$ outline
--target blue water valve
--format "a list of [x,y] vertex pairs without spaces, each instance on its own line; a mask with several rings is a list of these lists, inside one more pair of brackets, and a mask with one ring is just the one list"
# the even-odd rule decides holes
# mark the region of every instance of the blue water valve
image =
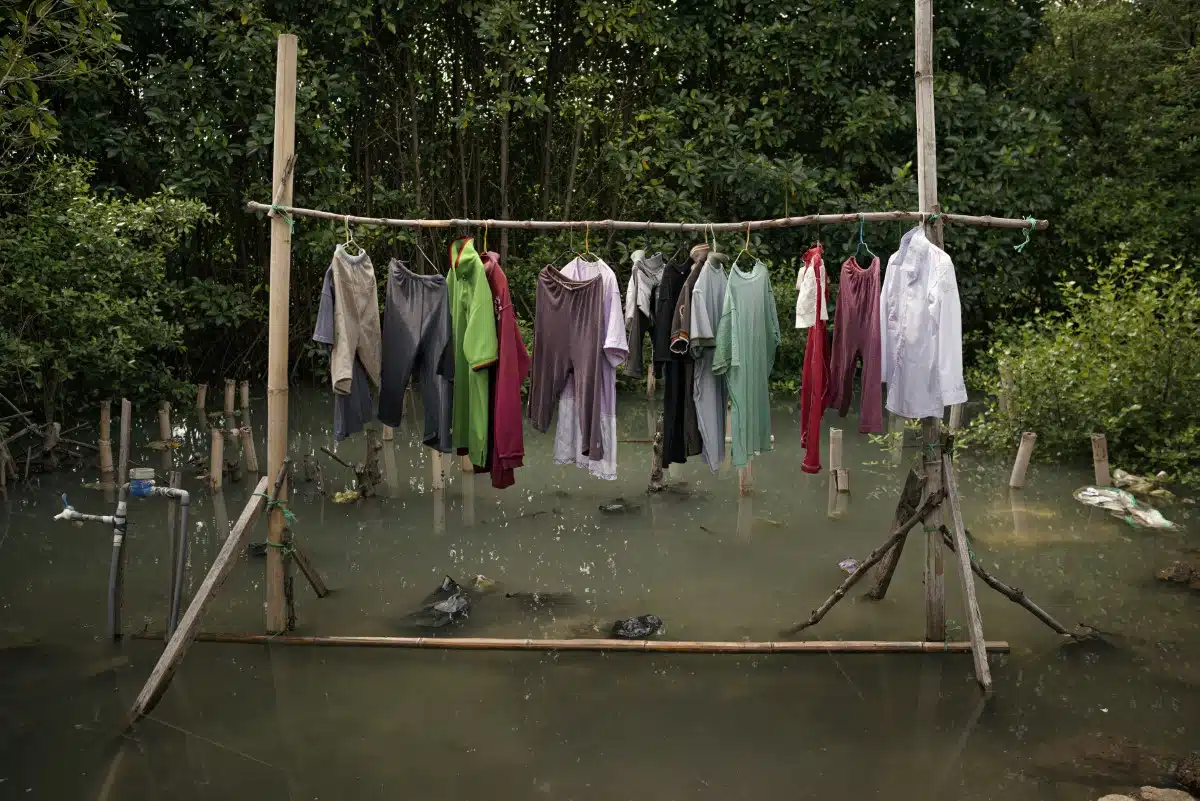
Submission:
[[129,471],[130,485],[130,494],[134,497],[138,497],[142,498],[150,496],[154,483],[154,472],[153,468],[131,468]]

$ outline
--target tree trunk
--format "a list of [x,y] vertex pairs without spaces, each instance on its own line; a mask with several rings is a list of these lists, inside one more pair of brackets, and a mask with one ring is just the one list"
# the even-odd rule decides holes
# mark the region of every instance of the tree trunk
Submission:
[[[501,97],[502,112],[500,122],[501,126],[500,147],[500,183],[501,219],[509,219],[508,193],[509,135],[511,109],[509,91],[509,79],[506,75],[502,80]],[[508,246],[508,228],[501,229],[500,264],[507,264]]]
[[570,220],[571,203],[576,176],[576,172],[584,125],[583,121],[579,120],[576,124],[568,173],[568,179],[563,206],[563,221]]

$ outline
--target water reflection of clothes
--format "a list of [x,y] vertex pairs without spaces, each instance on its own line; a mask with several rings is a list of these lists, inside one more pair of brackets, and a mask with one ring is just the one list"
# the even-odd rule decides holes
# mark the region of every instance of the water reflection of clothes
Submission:
[[585,396],[576,391],[576,381],[570,377],[559,398],[554,454],[555,461],[560,464],[574,464],[589,471],[597,478],[615,481],[617,472],[616,369],[629,357],[629,347],[616,275],[603,260],[589,261],[576,258],[562,268],[561,274],[568,279],[583,281],[599,278],[601,285],[601,307],[600,311],[602,352],[598,377],[600,400],[600,422],[603,450],[602,458],[597,459],[583,450],[585,428],[578,412],[579,398]]
[[498,342],[498,362],[490,368],[491,422],[489,429],[489,470],[493,487],[500,489],[512,486],[515,482],[514,469],[523,466],[524,447],[521,388],[530,368],[530,358],[519,331],[506,275],[500,266],[498,253],[487,251],[482,258],[493,298]]
[[752,456],[772,449],[771,436],[769,381],[781,337],[775,302],[767,269],[761,262],[756,262],[749,272],[734,265],[730,273],[717,340],[713,369],[715,374],[726,376],[731,405],[732,463],[735,468],[744,467]]
[[[339,442],[356,433],[361,432],[374,415],[370,380],[366,368],[356,354],[353,361],[350,385],[348,394],[334,393],[333,428],[334,441]],[[327,354],[331,356],[335,338],[335,318],[336,294],[332,264],[325,274],[312,340],[327,345]]]
[[702,450],[702,442],[696,422],[693,392],[695,361],[690,355],[674,352],[671,348],[671,330],[677,307],[690,273],[689,264],[667,264],[656,298],[653,345],[656,376],[662,378],[664,387],[663,404],[664,429],[662,466],[666,467],[673,463],[685,463],[687,456],[699,454]]
[[845,417],[851,404],[856,367],[860,359],[862,364],[859,422],[859,433],[881,433],[883,429],[880,344],[880,296],[879,259],[875,256],[867,268],[860,267],[852,255],[843,263],[840,274],[831,353],[828,407],[838,410],[840,416]]
[[454,367],[454,351],[446,279],[440,275],[418,275],[394,258],[390,265],[385,297],[382,331],[382,363],[378,418],[386,425],[398,428],[403,418],[405,394],[414,373],[418,378],[424,414],[423,443],[443,453],[452,452],[451,428]]
[[568,382],[572,381],[579,399],[568,420],[578,419],[581,451],[589,460],[600,461],[604,456],[601,416],[600,370],[603,359],[603,285],[600,277],[585,281],[572,281],[551,266],[546,266],[539,275],[536,293],[533,360],[527,410],[529,418],[537,430],[544,432],[548,430],[563,391]]

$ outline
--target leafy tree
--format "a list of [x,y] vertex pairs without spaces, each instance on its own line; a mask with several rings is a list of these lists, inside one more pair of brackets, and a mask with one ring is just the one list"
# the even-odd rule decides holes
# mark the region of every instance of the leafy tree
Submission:
[[136,202],[95,195],[88,185],[89,165],[67,162],[44,164],[43,179],[23,199],[21,208],[0,218],[0,381],[19,385],[29,400],[39,401],[49,421],[67,400],[59,391],[68,384],[72,401],[122,394],[133,397],[161,398],[177,388],[163,364],[163,355],[180,349],[182,327],[169,313],[179,302],[179,290],[164,279],[167,255],[207,214],[202,204],[164,192]]

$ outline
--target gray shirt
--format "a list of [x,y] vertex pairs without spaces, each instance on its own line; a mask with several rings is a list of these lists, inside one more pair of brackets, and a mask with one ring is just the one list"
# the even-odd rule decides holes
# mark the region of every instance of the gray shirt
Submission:
[[[366,369],[359,358],[355,356],[349,395],[334,394],[334,441],[338,442],[362,430],[373,417],[373,400],[370,390],[370,380]],[[316,323],[312,339],[328,346],[327,351],[331,352],[335,339],[335,292],[331,265],[325,274]]]
[[728,398],[724,378],[713,374],[713,360],[717,331],[720,321],[729,277],[717,260],[709,258],[696,281],[691,297],[689,350],[695,359],[693,392],[698,426],[701,435],[703,459],[715,473],[724,459],[725,445],[725,415]]

